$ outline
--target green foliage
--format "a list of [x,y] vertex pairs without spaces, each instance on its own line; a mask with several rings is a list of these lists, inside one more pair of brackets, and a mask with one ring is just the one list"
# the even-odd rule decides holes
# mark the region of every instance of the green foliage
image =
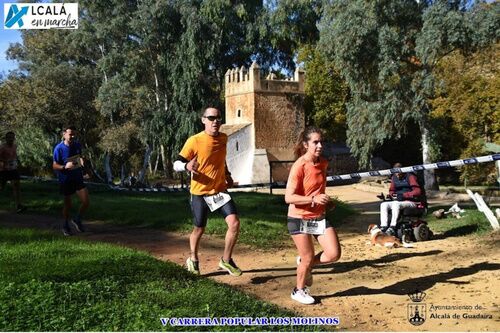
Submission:
[[62,125],[70,123],[75,125],[82,133],[86,133],[92,129],[96,121],[93,105],[93,101],[96,90],[95,83],[98,79],[97,74],[92,67],[78,64],[77,60],[79,53],[71,54],[71,49],[66,46],[71,35],[66,31],[53,29],[55,30],[31,30],[23,33],[23,46],[15,45],[14,50],[22,48],[22,52],[10,52],[8,56],[21,62],[21,67],[27,70],[27,75],[23,73],[13,73],[7,80],[3,82],[1,88],[9,98],[2,101],[14,128],[21,128],[27,121],[34,123],[48,133],[57,133]]
[[274,60],[273,66],[279,65],[283,68],[292,69],[295,67],[295,58],[303,45],[315,45],[319,38],[319,32],[317,24],[320,20],[324,1],[320,0],[273,0],[266,3],[269,10],[269,23],[266,25],[268,29],[266,39],[268,39],[273,49],[277,51]]
[[[224,74],[227,69],[235,66],[248,65],[255,59],[263,62],[263,69],[278,64],[285,64],[289,70],[295,66],[288,61],[294,57],[295,47],[284,50],[271,47],[270,36],[279,34],[281,39],[287,38],[286,31],[270,25],[271,7],[265,7],[261,1],[247,1],[236,4],[225,0],[161,2],[152,0],[126,2],[115,0],[104,2],[85,0],[80,2],[80,29],[69,31],[56,30],[23,32],[23,44],[13,45],[8,52],[9,58],[18,60],[24,72],[16,73],[5,81],[0,90],[2,109],[8,110],[9,115],[0,115],[19,128],[25,119],[33,119],[46,133],[57,133],[58,128],[68,122],[75,124],[82,134],[80,141],[97,162],[105,153],[112,158],[111,165],[116,168],[155,147],[164,147],[166,159],[175,158],[186,138],[201,129],[198,112],[209,105],[221,106],[222,102]],[[309,7],[310,2],[305,1],[297,5],[287,1],[287,8],[306,13],[311,19],[301,25],[292,24],[298,29],[310,30],[315,19]],[[118,145],[110,141],[116,131],[128,142]],[[137,138],[137,142],[131,142],[130,137]]]
[[[192,275],[182,268],[170,262],[160,262],[145,253],[100,243],[88,243],[73,239],[64,238],[51,233],[27,229],[21,230],[0,228],[0,330],[5,331],[138,331],[205,330],[207,327],[193,326],[176,327],[162,326],[160,318],[185,317],[289,317],[295,315],[274,305],[257,300],[230,287]],[[296,330],[294,326],[218,326],[213,330]],[[319,328],[307,326],[299,330],[316,330]]]
[[369,2],[357,1],[335,3],[326,12],[321,25],[321,46],[330,61],[334,61],[350,88],[351,98],[347,106],[347,140],[354,153],[360,160],[361,164],[367,166],[373,150],[390,137],[399,137],[405,130],[405,123],[415,115],[411,109],[412,82],[415,71],[414,50],[410,47],[414,42],[419,23],[419,7],[416,2],[404,1],[395,1],[387,2],[381,1]]
[[[418,123],[426,145],[433,140],[424,136],[427,131],[434,132],[429,117],[429,98],[433,97],[435,92],[434,68],[443,57],[455,49],[470,51],[498,40],[498,3],[488,4],[477,3],[468,8],[457,2],[440,1],[430,2],[421,2],[404,0],[392,1],[357,1],[333,2],[326,8],[321,23],[321,49],[330,61],[334,61],[349,86],[351,98],[347,106],[347,141],[362,165],[368,166],[372,152],[388,139],[401,137],[406,132],[408,124]],[[427,161],[429,157],[424,155],[422,160]]]
[[26,125],[17,130],[16,135],[16,139],[18,159],[21,161],[21,166],[43,173],[46,169],[50,168],[52,159],[51,157],[52,153],[52,147],[48,135],[41,129],[32,124],[24,124]]
[[120,126],[112,127],[106,130],[103,134],[102,140],[100,144],[104,150],[108,151],[112,151],[115,155],[120,156],[128,156],[138,148],[133,146],[133,144],[138,142],[138,134],[139,130],[136,125],[132,122],[128,122]]
[[300,50],[298,60],[304,62],[307,75],[307,79],[305,83],[306,103],[306,123],[312,123],[323,130],[327,138],[332,139],[336,141],[345,142],[346,136],[346,111],[345,107],[348,96],[348,89],[346,84],[343,80],[332,62],[326,61],[319,51],[314,46],[306,45]]
[[[480,185],[484,184],[496,186],[498,185],[497,179],[498,173],[495,163],[483,163],[481,164],[466,165],[460,169],[460,179],[464,184],[469,185]],[[468,144],[466,149],[462,150],[461,158],[468,158],[472,156],[479,156],[484,155],[483,151],[484,145],[484,141],[480,140],[471,140]]]
[[[439,84],[436,90],[436,97],[431,102],[433,109],[431,116],[434,122],[439,124],[438,139],[444,145],[450,141],[454,144],[448,146],[444,158],[453,159],[485,155],[483,148],[485,142],[500,142],[500,117],[499,100],[500,82],[496,60],[499,54],[499,46],[497,44],[467,56],[454,52],[442,59],[436,70],[436,74]],[[469,184],[490,183],[495,183],[495,169],[493,164],[466,166],[460,169],[461,173],[461,179]]]

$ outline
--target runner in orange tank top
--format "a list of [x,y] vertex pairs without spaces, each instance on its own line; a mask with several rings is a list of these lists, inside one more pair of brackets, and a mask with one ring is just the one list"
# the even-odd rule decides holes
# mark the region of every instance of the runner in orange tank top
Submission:
[[[340,245],[336,231],[325,217],[326,207],[332,205],[330,197],[325,194],[326,182],[326,172],[328,161],[321,156],[323,147],[322,142],[322,134],[320,130],[310,126],[300,136],[294,152],[298,158],[292,167],[289,176],[285,196],[285,200],[289,205],[287,223],[289,232],[298,250],[297,267],[297,279],[296,286],[291,294],[291,298],[303,304],[312,304],[316,301],[309,293],[309,288],[313,283],[312,269],[314,265],[335,262],[341,257]],[[315,255],[313,237],[317,239],[323,250]]]

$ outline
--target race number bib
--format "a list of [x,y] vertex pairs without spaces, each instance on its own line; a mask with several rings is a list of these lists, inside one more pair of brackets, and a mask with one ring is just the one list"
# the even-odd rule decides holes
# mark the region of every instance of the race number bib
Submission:
[[67,162],[72,162],[76,169],[82,167],[80,155],[75,155],[67,158]]
[[319,220],[312,219],[308,220],[306,219],[302,219],[300,223],[300,229],[301,233],[303,233],[315,235],[320,235],[324,234],[326,227],[326,221],[325,219]]
[[8,160],[10,161],[6,161],[5,165],[5,169],[8,170],[13,170],[17,169],[17,160]]
[[231,196],[228,193],[222,192],[213,195],[205,196],[204,195],[204,199],[208,206],[211,212],[215,211],[216,210],[224,205],[231,200]]

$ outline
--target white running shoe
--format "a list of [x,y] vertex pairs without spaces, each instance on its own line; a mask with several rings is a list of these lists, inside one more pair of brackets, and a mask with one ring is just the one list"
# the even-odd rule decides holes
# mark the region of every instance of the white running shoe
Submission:
[[194,261],[190,258],[187,258],[186,263],[187,270],[192,273],[196,275],[200,275],[199,264],[199,262],[198,261]]
[[306,288],[300,289],[294,288],[294,289],[291,294],[291,298],[296,301],[300,302],[300,303],[309,305],[315,303],[315,299],[309,295],[309,290]]

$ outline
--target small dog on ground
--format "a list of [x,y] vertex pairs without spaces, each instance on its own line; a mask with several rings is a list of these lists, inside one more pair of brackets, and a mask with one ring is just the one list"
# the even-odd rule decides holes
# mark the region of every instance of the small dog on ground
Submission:
[[374,224],[370,224],[368,228],[368,232],[371,236],[371,244],[374,245],[381,246],[389,248],[395,247],[399,247],[412,248],[413,246],[412,244],[405,242],[401,242],[397,237],[388,235],[383,232],[378,226]]

